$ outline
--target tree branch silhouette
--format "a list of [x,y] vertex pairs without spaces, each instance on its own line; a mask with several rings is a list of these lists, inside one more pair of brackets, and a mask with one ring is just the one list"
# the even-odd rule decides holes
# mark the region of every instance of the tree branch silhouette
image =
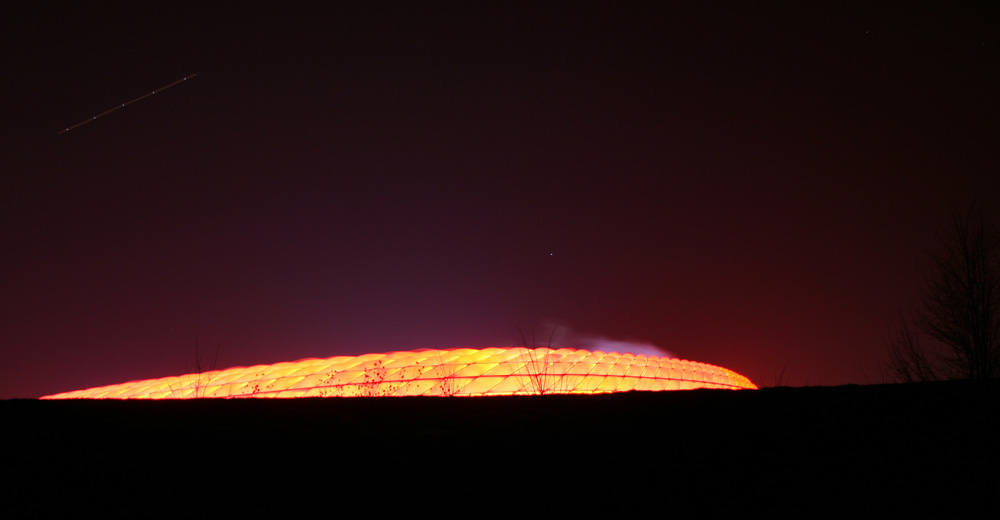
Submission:
[[[950,225],[942,241],[942,249],[933,259],[932,266],[925,276],[925,286],[919,309],[908,319],[901,313],[888,346],[890,372],[899,380],[905,382],[945,379],[990,379],[1000,377],[1000,233],[977,205],[973,204],[965,211],[953,211]],[[924,336],[933,346],[920,340]]]

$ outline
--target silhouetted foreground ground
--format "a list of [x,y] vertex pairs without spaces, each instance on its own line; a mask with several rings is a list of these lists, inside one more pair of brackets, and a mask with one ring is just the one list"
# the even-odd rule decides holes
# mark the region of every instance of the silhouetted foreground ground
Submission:
[[897,513],[942,504],[957,514],[987,506],[987,518],[995,514],[1000,490],[1000,383],[938,383],[928,384],[765,389],[758,391],[699,391],[542,397],[143,401],[3,401],[3,472],[15,480],[4,487],[8,508],[27,505],[32,517],[53,509],[104,512],[113,509],[145,516],[226,514],[275,512],[287,516],[387,516],[402,513],[412,517],[536,516],[601,513],[666,517],[684,509],[711,518],[718,510],[865,513],[873,509]]

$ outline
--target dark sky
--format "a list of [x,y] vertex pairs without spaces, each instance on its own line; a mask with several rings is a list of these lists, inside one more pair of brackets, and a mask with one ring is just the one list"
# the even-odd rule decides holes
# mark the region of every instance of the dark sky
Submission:
[[[3,73],[3,173],[0,188],[0,398],[28,397],[130,380],[176,375],[218,350],[217,368],[391,350],[515,345],[522,330],[544,344],[553,323],[581,338],[600,337],[654,344],[684,358],[728,367],[764,386],[879,382],[888,320],[918,297],[922,270],[951,207],[977,200],[991,215],[1000,216],[1000,11],[992,1],[803,6],[796,3],[654,8],[652,4],[511,2],[340,2],[321,10],[275,2],[206,5],[4,2],[0,10]],[[60,135],[59,131],[193,73],[196,77]]]

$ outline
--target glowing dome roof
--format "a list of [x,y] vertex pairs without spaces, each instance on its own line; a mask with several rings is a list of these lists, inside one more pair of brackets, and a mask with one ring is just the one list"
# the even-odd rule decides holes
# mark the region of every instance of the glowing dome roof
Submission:
[[283,397],[409,396],[418,395],[453,396],[520,395],[559,393],[603,393],[636,390],[655,391],[703,388],[757,389],[746,377],[724,368],[697,362],[651,356],[568,349],[487,348],[483,349],[424,350],[314,359],[229,369],[111,385],[50,395],[42,399],[105,398]]

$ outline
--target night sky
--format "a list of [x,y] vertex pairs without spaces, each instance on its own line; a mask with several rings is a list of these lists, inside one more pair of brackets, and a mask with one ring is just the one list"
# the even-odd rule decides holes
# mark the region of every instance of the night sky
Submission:
[[[196,363],[196,349],[217,368],[396,350],[517,345],[523,333],[543,347],[556,326],[555,346],[597,347],[600,338],[656,345],[674,356],[728,367],[763,386],[880,383],[888,321],[917,300],[924,269],[951,208],[977,201],[991,216],[1000,217],[1000,9],[994,1],[801,6],[799,2],[734,7],[728,3],[682,8],[630,3],[338,2],[321,10],[282,3],[88,3],[5,2],[0,7],[3,83],[0,200],[0,398],[25,397],[188,372]],[[192,74],[198,76],[59,135],[59,131]]]

